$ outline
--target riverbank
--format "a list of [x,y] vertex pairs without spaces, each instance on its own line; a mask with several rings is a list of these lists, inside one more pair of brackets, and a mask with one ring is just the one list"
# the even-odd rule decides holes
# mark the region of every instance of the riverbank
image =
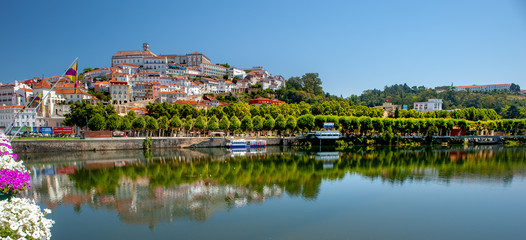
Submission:
[[[13,151],[18,153],[41,152],[61,152],[84,151],[126,150],[143,149],[145,137],[138,137],[136,138],[108,138],[86,139],[58,140],[16,140],[12,142]],[[217,138],[195,137],[153,137],[151,140],[152,143],[151,148],[198,148],[225,147],[230,138]],[[294,137],[280,138],[276,137],[260,138],[265,139],[268,145],[291,145],[298,140]],[[254,138],[245,138],[248,139],[256,139]]]

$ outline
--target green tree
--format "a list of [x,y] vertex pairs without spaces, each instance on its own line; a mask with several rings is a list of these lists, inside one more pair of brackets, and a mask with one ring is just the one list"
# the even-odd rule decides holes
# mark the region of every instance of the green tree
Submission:
[[521,89],[519,85],[512,83],[510,87],[510,91],[513,92],[517,93],[521,91]]
[[235,133],[237,130],[241,129],[241,122],[238,118],[238,117],[234,115],[234,116],[231,117],[230,122],[230,127],[229,129]]
[[189,114],[185,120],[183,127],[187,133],[188,136],[188,131],[190,131],[193,127],[193,120]]
[[136,115],[134,111],[133,110],[129,110],[131,111],[128,111],[125,117],[126,119],[127,117],[130,121],[130,122],[134,120],[136,117]]
[[[169,120],[167,116],[162,116],[157,119],[157,120],[159,127],[160,132],[162,129],[162,136],[166,135],[165,134],[165,131],[168,130],[169,126]],[[159,136],[161,136],[161,133],[159,133]]]
[[111,130],[109,131],[113,131],[118,130],[121,124],[121,118],[120,116],[116,114],[111,114],[106,121],[106,129]]
[[315,118],[312,114],[308,114],[302,116],[297,119],[297,126],[300,130],[305,131],[309,131],[314,129],[315,125]]
[[88,125],[90,130],[94,131],[98,131],[103,130],[106,126],[105,120],[103,116],[100,114],[96,114],[89,120]]
[[127,131],[132,129],[132,125],[130,120],[129,119],[124,117],[123,119],[122,117],[121,123],[119,127],[119,130],[123,131]]
[[279,131],[280,136],[281,134],[281,132],[286,130],[287,128],[286,124],[286,120],[283,114],[279,114],[276,119],[275,122],[275,126],[274,128]]
[[286,122],[286,129],[290,132],[294,131],[296,129],[297,123],[296,118],[295,118],[292,116],[288,116]]
[[242,130],[247,132],[252,130],[253,129],[253,125],[252,118],[248,116],[246,116],[242,119],[241,124],[240,128],[242,129]]
[[153,135],[153,132],[158,130],[159,128],[159,126],[157,120],[155,118],[148,116],[147,116],[145,120],[145,128],[150,132],[150,136]]
[[134,135],[139,136],[140,136],[140,131],[142,131],[145,127],[146,123],[143,117],[136,117],[132,122],[132,126],[133,130],[137,133]]
[[172,136],[174,131],[175,130],[179,131],[183,124],[182,123],[181,119],[177,116],[173,116],[170,120],[169,123],[169,127],[170,125]]
[[199,130],[199,134],[206,129],[207,122],[203,116],[198,116],[195,121],[194,126],[195,129]]
[[263,123],[263,130],[267,131],[266,135],[268,135],[268,131],[272,131],[274,129],[275,125],[275,121],[272,117],[272,116],[268,115],[270,116],[266,118],[265,119]]
[[326,121],[326,116],[322,115],[317,115],[315,118],[315,128],[318,129],[322,129],[324,125],[324,124]]
[[322,82],[320,78],[318,73],[305,73],[307,74],[303,75],[301,79],[303,84],[304,89],[307,93],[311,93],[315,95],[323,95],[323,90],[321,86]]
[[219,129],[223,130],[228,132],[228,131],[230,128],[230,121],[226,115],[224,116],[223,116],[219,122]]
[[252,123],[253,127],[252,127],[255,132],[256,132],[258,136],[259,134],[263,129],[263,118],[260,116],[255,116],[254,118],[253,116]]
[[209,131],[214,131],[218,129],[219,127],[219,123],[217,122],[219,122],[216,116],[212,116],[208,122],[208,126],[207,127]]
[[364,134],[367,135],[369,131],[374,129],[374,127],[372,123],[372,121],[370,117],[363,117],[363,116],[359,118],[360,128],[362,135]]

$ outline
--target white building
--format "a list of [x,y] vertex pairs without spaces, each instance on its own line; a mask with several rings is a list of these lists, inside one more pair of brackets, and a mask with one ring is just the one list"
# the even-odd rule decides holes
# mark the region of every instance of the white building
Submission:
[[228,75],[228,73],[227,68],[226,68],[223,66],[213,64],[203,63],[200,65],[200,69],[203,75],[208,76],[219,78],[223,78],[223,76]]
[[112,66],[116,66],[117,64],[124,63],[132,64],[137,65],[140,67],[144,67],[144,58],[147,57],[156,57],[157,55],[153,53],[149,50],[149,44],[144,42],[143,47],[143,51],[120,51],[116,53],[116,54],[112,56]]
[[142,82],[161,82],[161,74],[158,72],[142,72],[137,74],[137,80],[135,81]]
[[83,74],[83,75],[85,79],[92,78],[96,78],[105,77],[111,73],[110,69],[108,68],[100,68],[102,69],[98,69],[87,72]]
[[26,95],[25,94],[20,92],[20,89],[31,89],[29,86],[21,82],[15,81],[14,83],[8,84],[7,84],[0,86],[0,106],[4,105],[8,106],[15,105],[25,105],[23,104],[27,101],[26,99],[22,99],[22,94]]
[[[14,106],[0,106],[0,129],[7,130],[13,122],[15,120],[13,127],[22,127],[26,126],[29,127],[33,127],[38,126],[36,123],[37,114],[34,108],[25,108],[24,112],[20,113],[23,107],[16,105]],[[16,120],[14,119],[16,115]]]
[[178,100],[184,99],[188,96],[187,95],[183,90],[176,90],[172,91],[161,91],[160,96],[161,102],[167,102],[172,104],[176,102]]
[[204,93],[218,93],[219,91],[219,80],[208,78],[201,78],[201,82],[204,84],[201,86]]
[[423,112],[436,111],[442,110],[442,99],[428,99],[428,101],[426,102],[415,102],[414,105],[414,109],[419,112]]
[[246,72],[244,70],[233,67],[229,67],[231,68],[228,68],[228,75],[230,79],[234,79],[232,78],[237,77],[240,79],[244,79],[246,75]]
[[488,91],[509,91],[511,86],[511,84],[491,84],[487,85],[481,85],[461,86],[456,86],[453,88],[457,91],[481,91],[479,92]]
[[120,81],[112,80],[108,83],[110,83],[110,92],[112,99],[113,103],[120,104],[127,103],[131,101],[132,101],[132,90],[130,85],[125,81]]
[[136,74],[139,70],[139,66],[135,64],[124,63],[120,63],[116,66],[124,70],[123,72],[129,74]]
[[146,71],[155,72],[159,72],[163,74],[165,74],[168,67],[167,60],[167,58],[162,56],[151,56],[149,57],[144,57],[144,62],[143,69]]

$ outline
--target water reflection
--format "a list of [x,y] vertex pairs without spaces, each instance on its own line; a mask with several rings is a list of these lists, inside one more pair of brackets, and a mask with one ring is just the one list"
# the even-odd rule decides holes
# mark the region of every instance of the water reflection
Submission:
[[294,148],[273,147],[242,152],[234,152],[223,149],[193,149],[158,150],[153,152],[130,151],[66,153],[20,155],[32,171],[31,190],[25,194],[52,208],[62,204],[74,206],[76,211],[82,211],[82,206],[116,211],[123,222],[130,223],[154,225],[159,222],[168,222],[180,219],[204,221],[217,211],[228,210],[280,197],[284,195],[312,200],[318,198],[322,181],[334,181],[342,179],[349,173],[373,180],[397,185],[412,182],[426,182],[430,181],[447,183],[454,181],[508,184],[516,177],[524,178],[526,171],[524,148],[485,147],[425,148],[405,150],[354,148],[344,152],[329,149],[321,152],[301,151]]

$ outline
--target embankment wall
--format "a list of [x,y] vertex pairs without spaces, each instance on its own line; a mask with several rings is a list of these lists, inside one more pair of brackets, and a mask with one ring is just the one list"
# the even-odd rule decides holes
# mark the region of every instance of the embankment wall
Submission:
[[[95,139],[83,139],[61,140],[21,140],[12,142],[13,150],[17,153],[40,152],[57,152],[80,151],[93,151],[116,150],[120,150],[143,149],[143,145],[145,138],[99,138]],[[157,137],[152,139],[152,148],[191,148],[224,147],[229,140],[224,138],[214,138],[192,137],[177,138],[167,137]],[[294,138],[263,138],[267,141],[267,145],[291,145],[298,139]]]

